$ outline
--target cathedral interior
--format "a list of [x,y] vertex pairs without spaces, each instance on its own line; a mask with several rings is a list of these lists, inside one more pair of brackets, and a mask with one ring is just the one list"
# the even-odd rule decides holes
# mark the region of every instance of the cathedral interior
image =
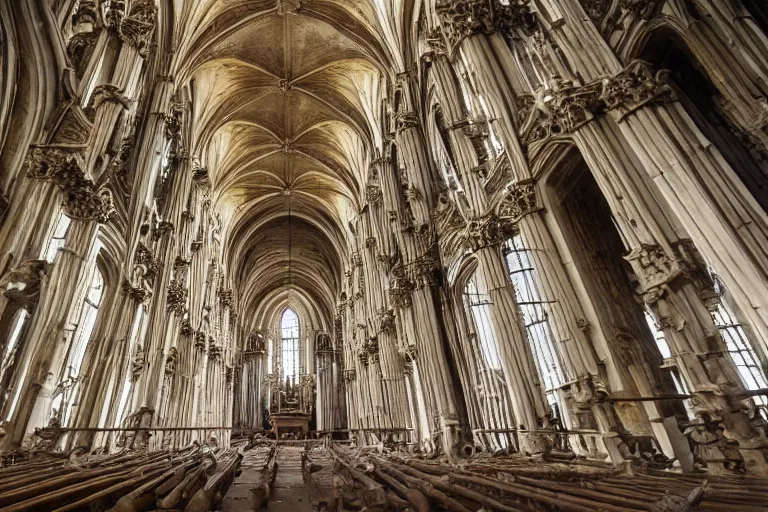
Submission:
[[0,0],[0,509],[4,511],[414,511],[489,512],[768,511],[768,3],[764,0]]

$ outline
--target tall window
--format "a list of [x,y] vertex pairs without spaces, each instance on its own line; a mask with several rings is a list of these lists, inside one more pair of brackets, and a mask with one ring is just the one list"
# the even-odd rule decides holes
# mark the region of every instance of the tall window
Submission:
[[475,335],[479,344],[486,363],[490,369],[497,370],[501,368],[497,341],[492,328],[489,306],[492,302],[490,296],[486,293],[481,293],[476,282],[476,276],[474,275],[468,281],[463,294],[465,306],[471,313],[475,329]]
[[95,326],[99,307],[102,299],[104,288],[103,276],[97,266],[95,266],[85,299],[76,331],[68,353],[66,371],[61,377],[52,406],[60,415],[62,424],[66,426],[71,410],[71,399],[75,393],[77,383],[80,379],[80,372],[86,350]]
[[552,332],[548,317],[548,303],[543,298],[538,288],[536,274],[530,250],[524,247],[521,236],[517,234],[506,242],[504,248],[510,277],[514,287],[518,304],[523,317],[524,326],[542,379],[545,387],[547,398],[550,404],[555,404],[555,390],[563,384],[564,379],[554,347]]
[[289,308],[283,313],[281,321],[282,347],[283,378],[289,377],[294,381],[298,379],[300,362],[299,351],[299,319],[295,312]]
[[[712,315],[715,324],[718,328],[725,342],[727,350],[737,369],[745,388],[749,390],[755,390],[768,387],[768,380],[762,369],[757,355],[754,351],[742,325],[721,299]],[[754,401],[764,410],[763,415],[768,416],[765,409],[768,405],[768,400],[763,396],[755,396]],[[717,276],[712,274],[715,285],[715,290],[719,297],[723,296],[725,292]]]
[[[26,309],[20,309],[16,314],[14,318],[7,345],[4,353],[0,352],[0,381],[0,385],[7,381],[16,361],[16,357],[18,352],[19,341],[26,321],[29,315]],[[18,389],[14,397],[7,419],[10,420],[15,409],[19,396],[19,392],[22,386],[18,386]],[[5,402],[8,396],[0,396],[0,409]]]
[[62,213],[60,214],[55,226],[53,232],[43,253],[42,257],[49,263],[53,262],[60,248],[64,246],[68,230],[71,223],[71,218]]
[[[127,353],[130,361],[132,362],[135,352],[136,346],[143,341],[143,335],[146,328],[146,322],[144,322],[145,314],[144,307],[138,304],[131,328]],[[118,407],[113,426],[118,427],[121,425],[127,409],[132,385],[132,372],[129,364],[128,370],[124,379],[119,397]],[[101,426],[106,420],[106,416],[104,414],[100,423]]]

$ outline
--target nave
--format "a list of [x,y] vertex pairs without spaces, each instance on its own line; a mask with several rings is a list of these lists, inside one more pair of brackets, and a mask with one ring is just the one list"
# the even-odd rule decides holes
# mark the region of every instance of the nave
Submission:
[[387,511],[515,512],[526,511],[577,512],[678,512],[734,510],[752,512],[768,510],[767,479],[742,476],[683,475],[627,464],[621,466],[576,459],[568,454],[552,454],[542,459],[481,455],[458,461],[416,456],[375,446],[362,449],[346,443],[332,443],[328,440],[239,442],[237,449],[216,450],[211,447],[192,446],[181,450],[117,456],[90,456],[73,461],[49,458],[17,465],[12,472],[1,468],[0,501],[3,511],[43,510],[60,512],[71,511],[143,512],[164,510],[240,512]]

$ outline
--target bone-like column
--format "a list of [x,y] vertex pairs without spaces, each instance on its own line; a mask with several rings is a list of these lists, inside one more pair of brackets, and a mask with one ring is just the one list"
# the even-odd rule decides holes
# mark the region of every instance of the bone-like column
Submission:
[[[436,268],[434,256],[434,234],[429,207],[434,203],[433,174],[428,164],[424,142],[418,119],[414,111],[408,110],[409,94],[406,76],[401,84],[405,104],[400,106],[395,139],[399,160],[383,166],[380,174],[384,206],[391,215],[403,261],[392,272],[397,286],[390,288],[390,304],[398,309],[408,342],[417,349],[416,363],[419,377],[418,386],[426,393],[423,397],[431,421],[437,423],[437,429],[429,428],[431,435],[442,429],[445,450],[450,452],[454,443],[454,431],[458,422],[453,383],[432,288],[434,282],[428,277]],[[399,184],[395,172],[395,165],[400,170],[403,183]],[[413,279],[420,281],[417,286]]]
[[21,442],[28,422],[34,422],[33,426],[44,426],[48,419],[51,395],[56,383],[49,378],[50,370],[57,371],[54,362],[62,359],[71,337],[65,330],[68,319],[74,309],[79,307],[88,285],[87,280],[90,267],[89,259],[92,255],[99,224],[94,220],[73,220],[68,233],[67,244],[59,251],[49,276],[43,283],[38,306],[29,331],[28,340],[20,359],[21,368],[27,368],[16,376],[16,396],[13,400],[16,406],[7,428],[8,434],[3,441],[3,447],[8,448]]

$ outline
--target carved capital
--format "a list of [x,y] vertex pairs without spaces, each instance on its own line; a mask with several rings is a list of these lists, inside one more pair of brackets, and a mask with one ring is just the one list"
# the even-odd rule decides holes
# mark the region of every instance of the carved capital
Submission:
[[525,144],[530,144],[534,142],[572,133],[595,117],[600,111],[602,107],[601,96],[601,84],[596,82],[582,86],[573,86],[571,82],[563,81],[558,79],[552,81],[549,85],[536,91],[535,94],[521,97],[521,107],[519,113],[520,135]]
[[206,341],[207,337],[205,332],[202,330],[198,330],[195,334],[195,348],[201,351],[204,351],[206,347]]
[[154,30],[157,18],[157,11],[154,0],[137,0],[133,5],[130,14],[119,22],[118,27],[118,33],[121,39],[128,44],[135,47],[143,58],[148,54],[148,46]]
[[233,293],[231,289],[225,289],[221,288],[223,289],[219,289],[218,294],[222,308],[229,308],[231,309],[234,303]]
[[419,126],[419,120],[417,114],[414,112],[399,112],[396,117],[396,132],[400,133],[409,129],[415,128]]
[[492,213],[468,221],[462,235],[463,242],[471,251],[477,251],[483,248],[488,247],[497,246],[503,243],[510,235],[510,225],[506,219],[501,219]]
[[395,328],[395,315],[394,310],[385,308],[380,309],[378,312],[379,328],[379,332],[386,332],[384,333],[394,332]]
[[380,205],[383,199],[383,195],[380,186],[376,183],[371,183],[366,186],[366,200],[369,204],[374,205]]
[[520,181],[508,190],[501,200],[497,209],[498,216],[511,222],[515,222],[524,216],[539,210],[535,185],[532,181]]
[[615,110],[619,112],[619,121],[640,108],[649,104],[668,102],[676,100],[677,96],[669,79],[669,70],[654,71],[650,63],[638,60],[634,60],[626,68],[614,76],[603,80],[600,97],[608,110]]
[[74,154],[61,148],[36,146],[32,148],[27,158],[27,174],[30,178],[54,183],[65,195],[63,206],[67,214],[74,219],[87,220],[94,220],[101,223],[107,223],[114,210],[113,200],[111,191],[105,187],[101,188],[96,188],[91,180],[86,178],[78,163]]

